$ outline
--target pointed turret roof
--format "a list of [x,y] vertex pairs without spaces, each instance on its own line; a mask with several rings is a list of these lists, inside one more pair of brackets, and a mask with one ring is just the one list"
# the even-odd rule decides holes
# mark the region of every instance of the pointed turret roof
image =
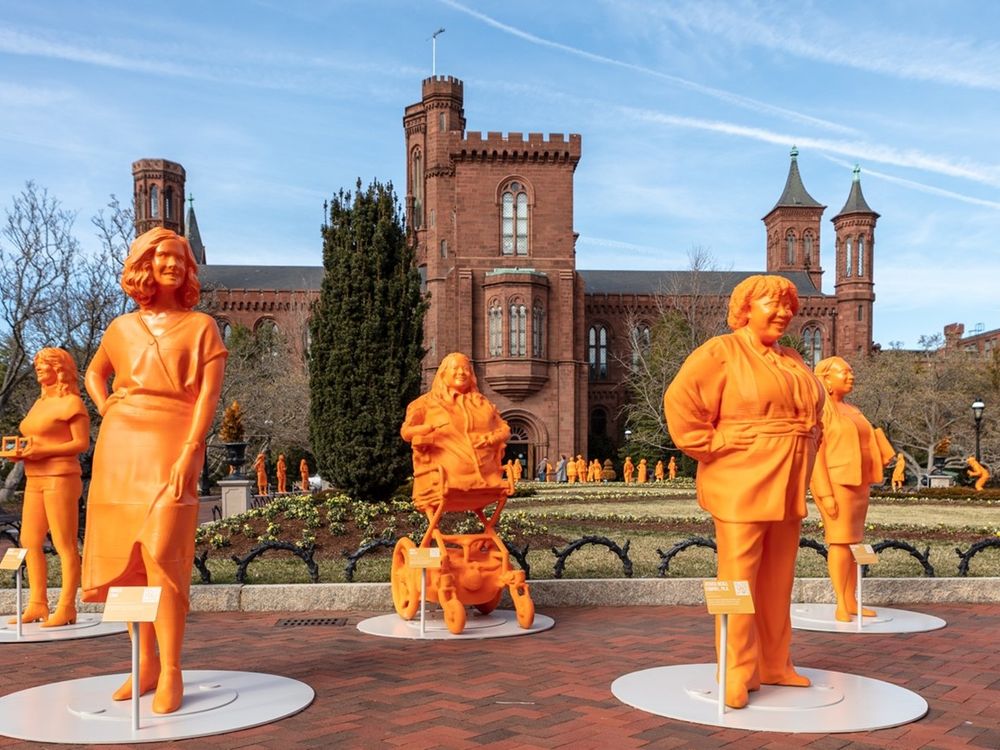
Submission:
[[193,206],[193,197],[189,195],[188,200],[189,206],[186,217],[185,226],[185,234],[194,255],[196,262],[201,265],[206,264],[206,253],[204,245],[201,238]]
[[787,206],[800,207],[812,207],[825,208],[806,191],[801,178],[797,164],[798,149],[793,146],[790,152],[790,166],[784,189],[774,208]]
[[853,172],[853,177],[852,186],[847,200],[844,206],[834,219],[841,215],[852,213],[865,213],[874,214],[877,218],[879,215],[870,208],[863,195],[860,183],[860,166],[855,165]]

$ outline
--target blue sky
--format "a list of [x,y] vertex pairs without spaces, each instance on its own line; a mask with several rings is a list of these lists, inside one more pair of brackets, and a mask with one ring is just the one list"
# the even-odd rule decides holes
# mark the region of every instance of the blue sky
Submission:
[[763,217],[780,195],[794,143],[806,188],[827,207],[822,228],[824,291],[833,292],[833,217],[848,197],[853,164],[860,163],[865,197],[877,212],[875,340],[908,345],[954,321],[1000,328],[1000,35],[1000,2],[947,0],[772,2],[699,0],[579,2],[412,0],[149,2],[0,1],[0,200],[5,204],[31,178],[79,213],[78,234],[90,238],[89,218],[112,194],[131,199],[130,162],[141,157],[167,158],[184,164],[210,263],[319,264],[322,202],[339,188],[378,177],[404,187],[403,108],[420,98],[420,80],[431,72],[431,33],[439,27],[438,72],[463,78],[469,130],[581,133],[584,153],[575,177],[578,268],[683,269],[690,248],[707,247],[723,269],[763,269]]

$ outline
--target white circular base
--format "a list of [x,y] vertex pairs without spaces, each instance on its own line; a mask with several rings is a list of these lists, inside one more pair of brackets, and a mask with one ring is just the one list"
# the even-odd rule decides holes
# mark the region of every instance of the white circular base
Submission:
[[612,682],[611,691],[622,702],[649,713],[689,722],[744,730],[798,733],[833,733],[866,731],[896,726],[914,721],[926,715],[928,703],[916,693],[882,681],[838,672],[812,669],[796,669],[812,680],[812,686],[807,688],[763,685],[759,691],[750,692],[748,705],[742,709],[727,708],[723,716],[718,713],[716,663],[659,667],[635,672],[623,676]]
[[876,612],[875,617],[865,617],[859,630],[856,615],[849,623],[835,620],[836,605],[832,604],[804,603],[792,603],[791,608],[791,622],[793,629],[843,633],[866,633],[879,634],[925,632],[946,627],[946,621],[935,616],[878,606],[866,606]]
[[[518,625],[515,612],[511,610],[495,610],[486,616],[473,609],[468,611],[468,618],[462,634],[453,634],[446,628],[441,610],[434,608],[426,611],[424,640],[460,640],[510,637],[530,634],[544,631],[554,627],[554,620],[547,616],[536,613],[531,627],[526,629]],[[412,621],[406,621],[395,613],[368,618],[358,623],[358,629],[366,634],[384,637],[412,639],[421,639],[419,612]]]
[[29,741],[58,743],[113,744],[165,741],[226,733],[270,723],[303,710],[313,701],[315,691],[304,683],[280,676],[240,671],[184,670],[184,701],[179,711],[169,714],[154,714],[151,709],[153,693],[140,698],[140,729],[134,733],[131,727],[132,701],[112,701],[111,695],[129,675],[123,674],[84,678],[35,687],[0,698],[0,734]]
[[75,623],[51,628],[42,628],[40,623],[22,623],[22,634],[20,639],[17,638],[16,624],[8,624],[6,620],[15,615],[3,615],[0,621],[0,643],[39,642],[89,638],[128,632],[125,623],[110,622],[106,623],[102,622],[102,613],[79,613]]

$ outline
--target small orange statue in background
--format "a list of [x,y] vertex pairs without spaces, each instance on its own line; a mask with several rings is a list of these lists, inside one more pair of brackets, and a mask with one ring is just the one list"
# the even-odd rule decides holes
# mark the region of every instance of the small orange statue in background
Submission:
[[[812,495],[823,519],[825,540],[828,546],[827,564],[837,603],[835,616],[838,621],[850,622],[857,613],[857,568],[849,545],[862,542],[871,484],[883,481],[883,468],[896,454],[881,429],[874,428],[857,408],[844,402],[844,397],[853,390],[854,374],[850,365],[840,357],[831,357],[816,363],[815,372],[828,394],[822,413],[822,437],[811,482]],[[875,611],[863,609],[863,616],[875,616]]]
[[546,459],[545,468],[545,482],[551,483],[555,481],[555,471],[554,467],[552,463]]
[[671,456],[668,463],[668,478],[672,480],[676,479],[677,470],[677,466],[676,462],[675,457]]
[[625,484],[630,484],[633,479],[635,468],[630,456],[625,459],[623,466],[623,476]]
[[284,454],[279,454],[276,464],[277,488],[277,493],[287,493],[287,463]]
[[891,487],[893,491],[897,491],[901,489],[905,482],[905,472],[906,464],[904,454],[901,452],[897,454],[896,461],[891,478]]
[[571,456],[567,460],[566,470],[567,474],[567,480],[568,484],[572,484],[577,481],[578,471],[577,461]]
[[718,556],[717,577],[721,580],[748,580],[756,611],[755,615],[729,615],[725,704],[736,709],[746,706],[749,693],[763,684],[809,686],[809,679],[795,671],[790,656],[791,629],[790,602],[802,518],[806,515],[805,495],[820,435],[820,420],[825,396],[823,388],[795,350],[777,344],[799,306],[795,286],[784,277],[754,275],[736,285],[729,301],[728,322],[734,333],[714,337],[690,354],[664,395],[664,410],[673,444],[699,462],[696,487],[700,505],[714,517]]
[[[441,552],[441,568],[428,570],[426,600],[440,603],[449,632],[460,634],[466,625],[466,605],[475,606],[481,613],[491,612],[498,604],[505,586],[509,590],[521,628],[529,628],[534,621],[534,610],[523,571],[511,569],[508,550],[494,530],[510,491],[501,474],[501,461],[510,431],[493,404],[480,393],[472,366],[465,354],[451,353],[442,360],[429,392],[410,402],[400,433],[413,449],[413,500],[415,507],[426,515],[430,523],[418,547],[427,549],[434,543]],[[408,567],[409,552],[417,546],[406,536],[397,542],[392,558],[391,585],[395,609],[403,619],[412,619],[420,606],[421,570]],[[484,526],[480,534],[443,534],[438,527],[443,513],[471,511]],[[485,509],[493,505],[492,514],[487,517]]]
[[990,474],[986,468],[973,456],[969,456],[967,459],[968,468],[967,473],[970,478],[977,478],[974,488],[978,491],[982,491],[985,485],[990,480]]
[[662,460],[658,460],[654,467],[654,476],[656,482],[662,482],[665,477],[665,472],[664,465]]
[[648,468],[647,459],[643,458],[639,461],[637,482],[641,484],[643,483],[647,483],[648,479]]
[[580,483],[584,483],[587,481],[588,471],[588,465],[584,458],[578,453],[576,462],[577,468],[577,478]]
[[309,468],[307,460],[304,457],[300,462],[299,470],[300,472],[301,488],[303,492],[310,492],[309,473]]
[[[180,659],[189,595],[199,503],[197,482],[204,456],[204,438],[212,423],[221,389],[227,353],[214,318],[192,310],[200,296],[196,262],[187,240],[168,229],[155,228],[139,236],[132,244],[120,279],[123,290],[138,304],[139,310],[113,319],[85,376],[86,388],[103,419],[94,452],[83,559],[83,600],[105,601],[110,586],[158,586],[162,589],[156,622],[140,624],[139,692],[143,694],[155,689],[152,711],[167,714],[179,709],[184,695]],[[112,696],[117,700],[131,699],[131,677]],[[112,393],[108,394],[107,381],[113,375]]]
[[[27,445],[9,459],[24,462],[26,481],[23,504],[20,544],[27,549],[26,562],[30,587],[29,604],[22,613],[22,622],[43,621],[41,627],[53,627],[76,623],[75,604],[81,573],[81,564],[77,546],[79,515],[79,500],[82,493],[81,467],[77,456],[89,448],[89,416],[81,399],[75,362],[67,352],[58,348],[43,348],[34,357],[34,367],[41,394],[19,425],[20,434],[27,439]],[[56,611],[49,616],[47,594],[47,567],[44,546],[48,531],[61,561],[62,585]]]
[[514,480],[515,484],[521,480],[523,473],[524,468],[522,463],[520,459],[516,459],[513,463],[514,463]]
[[259,495],[267,495],[269,482],[266,469],[266,456],[264,450],[260,451],[255,460],[253,466],[256,472],[256,478]]

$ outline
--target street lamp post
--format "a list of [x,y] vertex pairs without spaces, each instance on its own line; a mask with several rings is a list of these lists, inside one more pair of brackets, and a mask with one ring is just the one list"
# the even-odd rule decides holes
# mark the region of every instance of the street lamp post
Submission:
[[975,424],[975,454],[977,462],[981,462],[981,452],[980,448],[981,426],[985,405],[981,398],[977,398],[971,405]]

